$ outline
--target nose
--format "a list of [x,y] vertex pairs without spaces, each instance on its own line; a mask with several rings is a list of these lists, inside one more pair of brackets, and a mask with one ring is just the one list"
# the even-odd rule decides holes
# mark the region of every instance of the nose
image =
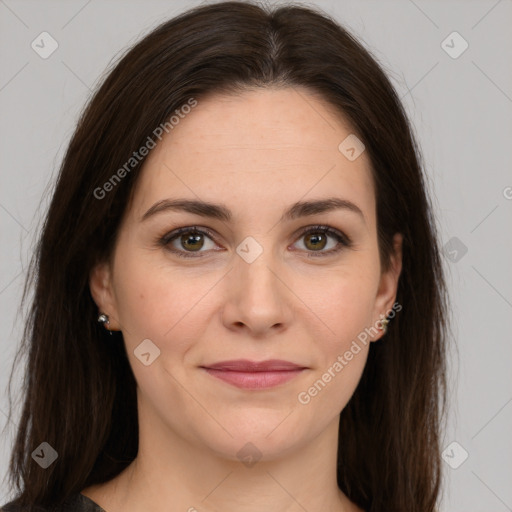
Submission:
[[277,262],[271,258],[270,251],[264,251],[253,263],[248,263],[240,257],[236,256],[233,270],[226,276],[225,287],[225,301],[222,314],[222,321],[229,330],[247,331],[252,337],[266,337],[276,332],[280,332],[288,327],[293,316],[291,302],[293,296],[280,274]]

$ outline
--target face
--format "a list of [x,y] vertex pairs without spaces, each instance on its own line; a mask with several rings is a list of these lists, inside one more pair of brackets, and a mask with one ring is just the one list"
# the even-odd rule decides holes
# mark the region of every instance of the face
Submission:
[[[100,264],[91,272],[90,289],[100,310],[110,316],[110,329],[121,330],[138,387],[139,421],[150,429],[170,432],[194,446],[236,461],[238,451],[249,441],[269,460],[310,442],[336,421],[357,386],[366,361],[370,343],[383,335],[374,326],[393,306],[400,267],[400,237],[395,237],[396,251],[390,271],[383,273],[380,265],[377,238],[375,193],[366,152],[351,161],[337,148],[353,131],[340,115],[305,89],[255,89],[236,96],[212,96],[199,102],[149,154],[120,230],[111,264]],[[211,370],[216,363],[241,359],[256,362],[280,360],[295,364],[300,369],[284,371],[278,367],[257,374],[244,366]],[[220,208],[179,208],[163,201],[202,201]],[[295,203],[329,201],[340,201],[301,207]]]

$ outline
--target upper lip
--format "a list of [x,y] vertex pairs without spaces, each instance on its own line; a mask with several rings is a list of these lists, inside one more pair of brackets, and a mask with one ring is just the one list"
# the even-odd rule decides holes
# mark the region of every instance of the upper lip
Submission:
[[244,372],[255,372],[278,371],[288,371],[301,369],[305,369],[306,367],[287,361],[274,359],[258,362],[245,359],[241,359],[237,360],[230,360],[202,366],[203,368],[220,370]]

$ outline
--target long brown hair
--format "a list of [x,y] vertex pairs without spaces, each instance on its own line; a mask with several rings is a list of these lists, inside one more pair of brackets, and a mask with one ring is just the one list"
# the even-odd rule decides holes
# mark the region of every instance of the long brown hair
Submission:
[[[373,512],[430,512],[436,509],[441,487],[440,439],[446,407],[445,345],[447,325],[447,296],[435,225],[418,146],[401,102],[375,58],[344,28],[324,14],[311,8],[287,5],[272,9],[245,2],[225,2],[197,7],[161,24],[120,58],[86,106],[66,152],[25,285],[23,302],[33,284],[34,288],[19,354],[26,354],[26,372],[23,387],[23,406],[9,468],[9,479],[19,505],[54,505],[88,486],[110,480],[131,463],[138,453],[136,386],[120,331],[110,337],[96,321],[98,311],[89,291],[88,276],[93,265],[110,258],[119,225],[137,181],[144,157],[98,200],[98,191],[133,155],[175,111],[194,97],[198,102],[208,94],[243,91],[246,87],[304,87],[322,98],[348,120],[369,154],[376,193],[379,248],[384,269],[388,267],[394,233],[403,233],[403,265],[396,299],[403,308],[391,322],[384,342],[371,344],[365,373],[340,418],[337,479],[340,489],[361,508]],[[44,440],[58,452],[58,461],[43,471],[30,455]]]

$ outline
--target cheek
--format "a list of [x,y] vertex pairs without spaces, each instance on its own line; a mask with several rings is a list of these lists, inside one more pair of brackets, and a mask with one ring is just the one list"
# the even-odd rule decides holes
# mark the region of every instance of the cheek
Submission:
[[302,394],[298,396],[298,403],[305,405],[311,403],[317,412],[321,410],[326,417],[335,416],[346,406],[357,386],[365,366],[370,345],[373,308],[377,283],[377,269],[361,259],[362,268],[348,267],[337,273],[335,280],[332,275],[316,278],[315,293],[310,287],[305,302],[310,310],[310,314],[317,318],[316,322],[311,321],[310,325],[317,324],[320,318],[323,333],[310,333],[315,340],[315,344],[319,355],[318,366],[307,383],[308,387],[301,390]]
[[311,316],[316,317],[316,321],[312,325],[323,325],[321,339],[328,340],[327,346],[333,350],[342,349],[344,344],[355,337],[367,327],[371,325],[377,286],[377,280],[369,264],[366,271],[362,272],[346,268],[339,272],[333,272],[323,275],[317,275],[315,279],[304,279],[302,289],[297,293],[302,299]]
[[200,327],[197,316],[201,314],[203,319],[207,316],[208,292],[214,285],[218,277],[205,275],[202,279],[193,278],[183,269],[173,269],[168,266],[157,265],[138,257],[123,260],[116,275],[116,298],[119,318],[123,329],[125,341],[129,347],[135,346],[148,337],[163,351],[172,344],[173,351],[179,351],[188,346],[189,341],[197,337],[194,331]]

